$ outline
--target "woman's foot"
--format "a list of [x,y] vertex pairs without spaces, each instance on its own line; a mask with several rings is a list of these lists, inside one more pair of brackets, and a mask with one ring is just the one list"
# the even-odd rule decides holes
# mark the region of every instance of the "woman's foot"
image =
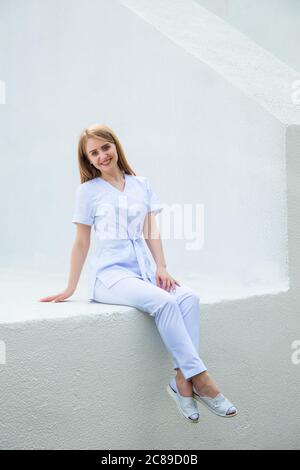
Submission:
[[188,397],[192,397],[193,395],[193,385],[192,381],[186,380],[183,375],[180,369],[176,369],[177,373],[175,378],[177,389],[180,395],[183,396]]
[[195,398],[199,401],[202,399],[211,410],[217,414],[227,417],[234,416],[237,414],[237,409],[231,404],[227,398],[222,395],[219,389],[216,384],[213,380],[209,375],[207,371],[192,377],[193,386],[193,390],[198,396],[198,398],[195,394]]
[[177,403],[180,410],[182,414],[192,422],[198,422],[199,418],[197,403],[193,396],[193,386],[192,382],[185,379],[180,370],[181,369],[176,369],[177,373],[175,378],[174,376],[169,385],[169,389],[168,391],[171,396],[175,397]]
[[214,398],[220,393],[221,393],[218,387],[211,377],[209,375],[207,371],[205,371],[192,377],[192,383],[194,387],[195,392],[200,396],[211,397],[209,398]]

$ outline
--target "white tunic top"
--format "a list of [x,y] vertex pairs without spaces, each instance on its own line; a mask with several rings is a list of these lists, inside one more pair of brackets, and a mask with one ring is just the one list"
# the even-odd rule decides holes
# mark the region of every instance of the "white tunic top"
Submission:
[[159,213],[163,208],[156,194],[153,190],[148,179],[142,176],[127,175],[124,171],[125,186],[122,192],[99,176],[79,185],[76,194],[75,209],[73,215],[72,222],[86,224],[94,227],[95,233],[95,249],[90,258],[88,279],[88,300],[92,301],[94,297],[94,286],[98,277],[108,288],[121,279],[127,277],[136,277],[155,283],[155,273],[146,250],[145,241],[143,235],[143,229],[145,216],[149,212]]

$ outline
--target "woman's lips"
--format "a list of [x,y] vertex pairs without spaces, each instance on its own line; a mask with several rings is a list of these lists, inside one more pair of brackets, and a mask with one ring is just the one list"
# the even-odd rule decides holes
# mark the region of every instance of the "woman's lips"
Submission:
[[107,161],[102,163],[101,165],[104,166],[106,166],[110,163],[111,159],[107,160]]

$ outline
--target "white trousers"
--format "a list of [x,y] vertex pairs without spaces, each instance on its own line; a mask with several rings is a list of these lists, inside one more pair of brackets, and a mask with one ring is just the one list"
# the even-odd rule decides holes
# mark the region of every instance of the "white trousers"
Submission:
[[200,327],[200,314],[199,297],[194,291],[185,285],[177,286],[175,291],[169,292],[150,282],[138,278],[128,277],[118,281],[108,289],[98,278],[95,283],[94,298],[96,302],[131,306],[148,313],[153,317],[160,335],[167,349],[173,357],[173,368],[180,368],[185,379],[189,379],[195,375],[207,370],[198,353],[199,349]]

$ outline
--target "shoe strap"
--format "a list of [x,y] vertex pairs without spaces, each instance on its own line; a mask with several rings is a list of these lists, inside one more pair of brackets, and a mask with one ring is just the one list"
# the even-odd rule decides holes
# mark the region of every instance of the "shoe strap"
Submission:
[[217,396],[213,398],[209,397],[200,397],[203,401],[212,407],[216,409],[221,409],[227,413],[227,412],[233,405],[224,395],[220,394],[217,395]]
[[177,396],[181,406],[185,413],[189,415],[187,416],[190,416],[196,413],[199,414],[198,408],[194,398],[192,397],[181,396],[177,391]]
[[199,413],[196,401],[191,395],[191,397],[187,397],[180,395],[178,391],[174,390],[174,389],[171,385],[171,383],[169,383],[170,388],[172,389],[178,400],[180,404],[180,406],[186,415],[189,417],[192,415],[197,413],[199,416]]

